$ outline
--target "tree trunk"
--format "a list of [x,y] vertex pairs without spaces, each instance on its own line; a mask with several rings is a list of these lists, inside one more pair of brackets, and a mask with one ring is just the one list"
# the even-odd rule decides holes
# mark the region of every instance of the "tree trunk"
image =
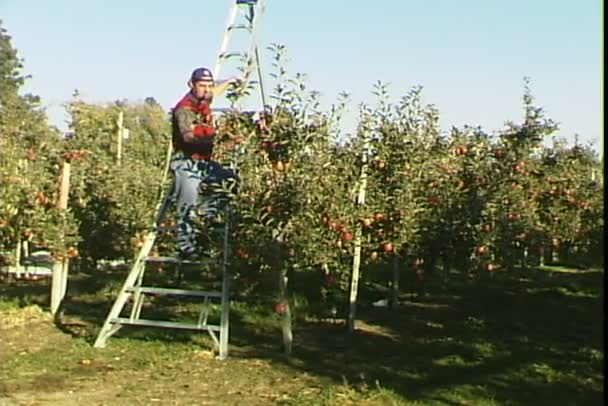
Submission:
[[400,273],[398,257],[397,255],[394,255],[393,258],[392,276],[391,291],[391,297],[390,306],[391,310],[396,310],[398,307],[399,289]]
[[[51,304],[51,312],[55,317],[57,322],[61,316],[62,303],[66,293],[69,267],[69,259],[63,257],[61,260],[55,259],[52,275]],[[64,161],[59,182],[59,196],[56,204],[62,215],[63,227],[61,238],[63,244],[65,245],[65,215],[68,205],[70,182],[71,167],[69,162]]]
[[293,338],[291,312],[289,302],[287,295],[287,287],[288,283],[287,268],[284,265],[279,272],[279,288],[280,302],[279,302],[281,318],[281,325],[284,353],[287,358],[291,357]]
[[540,267],[544,267],[545,265],[545,248],[542,242],[539,248],[539,265]]

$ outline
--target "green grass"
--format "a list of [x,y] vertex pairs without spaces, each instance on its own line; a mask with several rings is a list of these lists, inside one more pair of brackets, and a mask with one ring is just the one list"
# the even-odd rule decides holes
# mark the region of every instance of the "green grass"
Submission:
[[[325,306],[314,297],[295,296],[294,358],[286,361],[280,354],[281,342],[278,316],[273,312],[274,295],[261,292],[234,301],[231,313],[231,358],[225,362],[211,358],[211,341],[207,335],[162,330],[124,329],[109,339],[107,349],[97,350],[90,346],[120,285],[124,271],[72,274],[63,323],[56,327],[41,313],[22,306],[34,304],[45,307],[48,302],[48,285],[41,281],[0,284],[0,316],[23,315],[22,328],[0,329],[0,350],[12,354],[0,367],[0,398],[34,402],[54,390],[55,396],[78,393],[83,402],[94,403],[120,394],[121,401],[128,404],[135,399],[178,404],[209,404],[368,405],[603,405],[603,270],[573,270],[548,268],[497,273],[482,280],[470,280],[455,274],[447,281],[428,279],[423,287],[403,276],[401,306],[395,311],[368,305],[388,293],[378,273],[361,285],[357,330],[352,336],[345,332],[343,306],[335,321],[310,313]],[[197,318],[197,302],[160,299],[145,309],[152,316],[188,320]],[[314,291],[308,276],[294,277],[290,284],[294,292]],[[200,393],[209,393],[212,386],[214,397],[198,399]]]

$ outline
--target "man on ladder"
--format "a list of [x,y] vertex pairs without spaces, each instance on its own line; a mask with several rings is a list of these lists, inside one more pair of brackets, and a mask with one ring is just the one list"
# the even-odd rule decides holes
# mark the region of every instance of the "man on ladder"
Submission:
[[[172,140],[174,151],[170,164],[175,176],[172,194],[159,201],[154,227],[148,232],[128,274],[94,342],[94,348],[105,348],[107,339],[125,326],[154,327],[200,331],[208,331],[217,346],[220,359],[226,359],[228,352],[229,320],[230,301],[228,264],[230,253],[228,239],[230,232],[230,221],[223,221],[223,255],[220,261],[222,272],[222,291],[205,291],[147,285],[144,276],[147,263],[157,263],[202,265],[214,262],[196,258],[202,255],[196,231],[200,222],[194,220],[200,212],[204,225],[217,224],[220,211],[226,204],[226,193],[211,192],[204,186],[232,181],[233,186],[236,182],[236,173],[231,169],[225,168],[218,162],[212,160],[215,137],[215,127],[210,106],[214,96],[220,95],[232,84],[238,84],[239,88],[247,89],[249,77],[256,67],[259,79],[258,85],[264,107],[264,96],[257,46],[256,35],[259,29],[259,18],[265,7],[265,0],[235,0],[231,9],[214,73],[219,74],[223,63],[234,57],[242,57],[246,68],[238,74],[242,81],[233,79],[217,84],[211,71],[206,68],[198,68],[192,72],[189,82],[190,91],[177,103],[172,113]],[[150,319],[141,316],[145,298],[155,295],[202,298],[204,302],[197,323]],[[176,201],[178,218],[177,241],[179,258],[149,255],[160,231],[164,230],[163,223],[168,205],[174,197]],[[233,31],[243,31],[249,35],[247,52],[234,52],[227,50]],[[221,311],[219,324],[210,323],[208,319],[211,299],[221,300]],[[238,16],[245,17],[245,23],[237,23]],[[201,188],[206,190],[199,199]],[[130,307],[130,315],[124,314]]]
[[216,87],[212,72],[206,68],[197,68],[192,73],[188,83],[190,90],[176,105],[172,113],[173,146],[175,153],[171,162],[171,168],[175,175],[175,195],[178,220],[177,239],[178,255],[183,260],[197,260],[203,255],[202,248],[198,244],[195,225],[197,214],[202,214],[202,221],[209,226],[213,226],[218,220],[218,211],[222,208],[223,198],[220,194],[214,193],[204,196],[203,202],[199,202],[199,195],[201,186],[221,183],[229,180],[236,181],[236,175],[233,170],[222,166],[219,162],[212,160],[215,134],[215,129],[210,105],[215,92],[222,93],[230,84],[238,84],[238,80],[234,78],[223,82]]

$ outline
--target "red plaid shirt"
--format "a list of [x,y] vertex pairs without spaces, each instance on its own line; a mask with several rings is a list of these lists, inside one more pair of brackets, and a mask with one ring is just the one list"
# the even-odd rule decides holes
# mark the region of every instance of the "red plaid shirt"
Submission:
[[194,159],[201,159],[208,160],[212,157],[215,134],[212,113],[208,102],[198,100],[189,92],[177,103],[172,112],[173,145],[175,152],[182,152],[186,155]]

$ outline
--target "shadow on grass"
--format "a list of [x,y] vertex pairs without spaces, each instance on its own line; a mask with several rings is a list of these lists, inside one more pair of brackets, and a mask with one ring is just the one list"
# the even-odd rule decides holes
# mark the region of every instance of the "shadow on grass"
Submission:
[[448,402],[467,397],[466,393],[475,392],[479,398],[497,401],[501,404],[601,404],[603,389],[603,293],[603,272],[549,274],[545,271],[530,271],[523,273],[502,274],[481,283],[453,283],[448,292],[429,285],[427,295],[417,303],[404,301],[397,311],[359,306],[360,328],[350,337],[331,326],[306,329],[298,333],[300,343],[295,352],[304,370],[336,380],[376,382],[410,400]]
[[[340,383],[379,385],[406,399],[438,404],[460,404],[467,399],[484,399],[502,404],[559,404],[594,405],[603,403],[603,272],[564,272],[541,270],[531,270],[497,274],[491,278],[476,281],[454,278],[447,285],[427,283],[423,293],[413,290],[402,295],[400,307],[394,311],[362,304],[358,308],[358,323],[356,333],[348,334],[344,325],[326,320],[295,322],[294,357],[288,363],[291,368]],[[59,326],[66,332],[93,341],[107,314],[125,277],[127,272],[96,271],[72,275],[64,310],[67,321]],[[233,358],[266,358],[282,364],[280,329],[269,298],[235,298],[230,317],[231,324],[230,351]],[[18,283],[0,286],[0,294],[10,300],[47,306],[49,285],[43,282]],[[153,305],[144,307],[144,312],[154,319],[194,318],[197,313],[196,301],[187,302],[160,297]],[[133,329],[125,327],[112,340],[122,337],[173,342],[200,342],[200,334],[150,329]],[[172,275],[151,273],[151,284],[158,278],[165,278],[164,286],[179,283]],[[385,292],[362,287],[362,298],[380,298]],[[78,320],[82,328],[75,328],[70,318]],[[200,288],[198,282],[187,288]]]

